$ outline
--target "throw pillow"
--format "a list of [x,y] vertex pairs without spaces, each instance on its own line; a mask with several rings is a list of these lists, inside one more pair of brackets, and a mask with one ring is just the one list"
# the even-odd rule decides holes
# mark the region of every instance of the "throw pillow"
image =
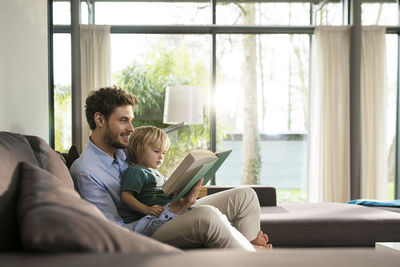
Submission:
[[72,145],[69,150],[68,152],[65,156],[66,164],[68,169],[70,169],[71,166],[74,161],[80,157],[79,151],[75,145]]
[[52,174],[32,164],[23,162],[20,169],[21,173],[19,188],[19,196],[17,209],[22,243],[25,249],[30,250],[48,252],[69,252],[74,251],[97,252],[177,252],[181,250],[133,232],[107,220],[99,210],[92,204],[80,198],[78,193]]

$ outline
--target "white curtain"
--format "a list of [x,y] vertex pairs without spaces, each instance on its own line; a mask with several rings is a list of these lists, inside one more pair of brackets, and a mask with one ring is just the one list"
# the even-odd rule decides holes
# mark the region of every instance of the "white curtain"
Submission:
[[[95,89],[98,89],[102,87],[111,85],[111,49],[110,30],[110,26],[102,25],[80,25],[80,32],[81,72],[82,111],[84,110],[85,100],[89,92]],[[90,133],[85,114],[85,112],[82,112],[82,152],[85,144],[87,144]]]
[[313,50],[312,81],[310,115],[309,154],[309,179],[308,183],[309,201],[314,202],[344,202],[350,199],[350,125],[349,102],[350,92],[349,80],[350,66],[350,26],[322,26],[316,28],[314,34]]
[[377,26],[369,26],[362,29],[361,58],[361,156],[361,198],[381,199],[383,200],[387,198],[387,165],[385,109],[386,105],[386,56],[385,27]]

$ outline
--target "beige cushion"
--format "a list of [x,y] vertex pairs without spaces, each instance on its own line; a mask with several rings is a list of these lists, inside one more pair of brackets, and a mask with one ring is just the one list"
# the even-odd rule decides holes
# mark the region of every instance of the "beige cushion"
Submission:
[[27,163],[20,163],[20,178],[18,208],[18,218],[22,243],[25,249],[29,250],[50,252],[71,251],[110,252],[176,252],[180,250],[131,231],[108,221],[98,209],[90,203],[80,198],[79,194],[54,175],[34,165]]

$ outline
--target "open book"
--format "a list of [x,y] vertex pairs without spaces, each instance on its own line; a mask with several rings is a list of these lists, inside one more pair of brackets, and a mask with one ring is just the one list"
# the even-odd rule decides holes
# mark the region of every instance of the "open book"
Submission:
[[215,153],[209,150],[203,149],[199,149],[189,152],[187,155],[170,176],[163,186],[163,191],[167,194],[179,192],[172,201],[173,202],[185,196],[200,179],[204,177],[203,185],[207,184],[209,180],[213,177],[215,173],[229,155],[232,150],[221,151]]

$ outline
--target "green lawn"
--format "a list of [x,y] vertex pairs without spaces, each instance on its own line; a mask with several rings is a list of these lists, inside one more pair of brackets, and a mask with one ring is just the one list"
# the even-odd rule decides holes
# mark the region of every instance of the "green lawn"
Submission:
[[[278,189],[276,190],[277,196],[277,202],[280,203],[296,203],[307,202],[307,194],[306,190],[294,189]],[[392,181],[393,182],[388,182],[388,200],[394,200],[394,182]]]
[[388,200],[394,200],[394,181],[390,182],[388,182]]
[[307,194],[306,190],[294,189],[278,189],[276,190],[277,198],[277,202],[280,203],[297,203],[306,202],[307,200]]

